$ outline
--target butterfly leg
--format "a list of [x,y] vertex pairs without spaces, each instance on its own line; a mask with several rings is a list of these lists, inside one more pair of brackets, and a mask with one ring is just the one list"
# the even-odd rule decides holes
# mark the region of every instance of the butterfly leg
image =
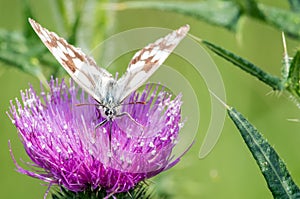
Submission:
[[138,122],[127,112],[123,112],[115,116],[117,117],[121,117],[125,115],[129,117],[130,119],[131,120],[136,124],[141,127],[144,128],[144,126]]
[[95,126],[95,130],[96,129],[101,126],[102,126],[108,122],[108,120],[106,119],[104,120]]
[[130,121],[131,120],[142,129],[142,133],[143,132],[144,126],[138,122],[127,112],[123,112],[117,115],[116,116],[116,117],[120,117],[125,116],[125,115],[129,117]]
[[108,120],[106,119],[104,120],[95,126],[94,131],[94,138],[96,138],[96,130],[97,128],[102,126],[108,122]]
[[109,120],[109,147],[110,151],[109,155],[111,156],[112,155],[111,142],[112,128],[112,120]]
[[94,131],[94,137],[96,137],[96,130],[97,128],[102,126],[106,124],[108,122],[109,122],[109,126],[110,124],[109,129],[109,147],[110,151],[109,154],[111,154],[111,140],[112,126],[112,121],[107,119],[104,120],[95,126]]

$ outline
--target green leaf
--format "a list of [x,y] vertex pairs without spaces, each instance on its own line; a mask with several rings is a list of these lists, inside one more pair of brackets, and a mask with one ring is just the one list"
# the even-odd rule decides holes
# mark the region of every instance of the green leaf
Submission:
[[221,1],[215,0],[213,1],[189,2],[174,2],[152,1],[130,1],[122,3],[120,6],[123,9],[155,9],[163,11],[171,11],[182,14],[186,15],[191,16],[197,19],[203,20],[209,23],[223,27],[225,27],[230,30],[235,31],[237,27],[238,21],[241,15],[241,10],[239,6],[235,2],[229,1]]
[[59,0],[56,0],[52,2],[55,4],[53,4],[55,9],[54,10],[54,14],[55,14],[57,19],[59,19],[58,23],[64,27],[68,27],[66,28],[69,29],[70,23],[70,19],[71,15],[73,18],[73,12],[70,12],[69,16],[68,13],[68,7],[74,8],[73,7],[69,5],[70,6],[65,5],[68,3],[71,4],[72,2],[63,1]]
[[48,61],[44,59],[44,53],[46,52],[50,54],[47,50],[45,46],[41,45],[40,40],[36,37],[32,38],[28,38],[23,34],[19,32],[14,32],[0,29],[0,62],[15,68],[36,77],[47,87],[47,82],[46,78],[43,73],[41,65],[49,66],[50,70],[52,71],[56,70],[59,66],[57,62]]
[[297,12],[299,12],[300,10],[300,1],[298,0],[289,0],[290,7],[292,11]]
[[296,13],[290,11],[272,7],[263,5],[264,4],[259,4],[259,8],[262,13],[264,14],[266,22],[272,25],[291,36],[296,38],[300,38],[300,14]]
[[79,31],[78,30],[80,26],[82,15],[84,14],[83,11],[86,5],[87,1],[83,0],[65,1],[57,0],[52,2],[55,9],[53,10],[55,14],[56,20],[55,19],[56,26],[60,27],[60,29],[65,31],[68,36],[69,37],[65,38],[70,44],[77,44],[77,35]]
[[262,135],[257,131],[257,129],[246,120],[243,115],[242,115],[233,108],[229,108],[228,113],[230,117],[236,126],[239,130],[246,144],[256,161],[267,183],[269,188],[272,193],[274,198],[279,199],[291,199],[300,198],[300,191],[298,187],[293,180],[285,165],[283,161]]
[[[69,38],[67,39],[69,43],[74,44],[78,43],[77,42],[77,40],[78,28],[79,28],[82,16],[84,7],[85,7],[85,1],[79,0],[72,2],[74,3],[73,8],[74,6],[73,10],[68,10],[70,11],[66,13],[68,14],[73,11],[74,15],[74,19],[73,20],[70,24]],[[67,8],[67,5],[66,6]]]
[[[0,30],[0,60],[6,64],[14,67],[24,72],[37,77],[41,80],[45,86],[47,83],[46,78],[43,73],[46,72],[42,66],[49,67],[48,75],[58,74],[62,71],[64,72],[52,55],[49,57],[50,53],[47,49],[42,43],[28,22],[28,17],[32,17],[32,11],[28,0],[24,0],[26,1],[22,1],[23,9],[23,14],[27,17],[24,17],[24,27],[22,32],[13,32],[5,30]],[[69,42],[72,43],[76,42],[77,34],[83,7],[82,4],[77,4],[84,1],[78,0],[76,5],[74,2],[74,6],[76,6],[74,17],[76,17],[73,20],[65,22],[69,26],[71,34],[70,35]],[[65,11],[66,3],[55,2],[59,4],[55,7],[61,10],[61,11]],[[66,13],[62,13],[66,17],[70,17]]]
[[244,13],[247,14],[252,17],[255,18],[263,20],[264,18],[263,12],[262,14],[260,10],[259,10],[257,2],[254,0],[243,0],[245,1],[241,1],[245,3],[241,6],[244,10]]
[[31,59],[33,53],[37,53],[41,50],[33,47],[34,46],[27,45],[25,36],[24,35],[17,32],[13,32],[2,30],[0,30],[0,60],[7,64],[11,65],[29,74],[37,76],[41,74],[41,68],[36,64],[35,63],[33,59]]
[[296,55],[293,58],[290,67],[289,71],[287,84],[286,86],[289,91],[294,95],[298,97],[300,97],[300,76],[299,78],[300,72],[300,51],[297,51]]
[[35,18],[32,11],[30,4],[28,1],[29,0],[24,0],[22,1],[21,2],[22,8],[24,17],[22,21],[23,23],[23,30],[24,30],[23,32],[26,38],[32,38],[35,34],[35,33],[31,27],[28,22],[28,18]]
[[264,71],[259,67],[248,61],[240,57],[229,51],[211,43],[207,41],[203,40],[202,39],[202,43],[215,53],[228,61],[232,63],[241,69],[252,75],[256,77],[263,82],[271,87],[275,90],[279,90],[279,91],[283,89],[282,87],[280,78],[272,75]]
[[[289,35],[296,38],[300,38],[300,16],[298,13],[279,8],[272,7],[261,3],[259,4],[254,0],[235,1],[213,0],[206,0],[208,1],[192,2],[176,2],[142,1],[130,1],[117,4],[112,8],[119,9],[155,9],[163,11],[171,11],[193,17],[211,24],[226,28],[232,31],[236,31],[237,29],[238,23],[242,16],[246,16],[254,18],[264,23],[271,25],[280,30],[285,32]],[[300,4],[298,0],[290,0],[290,4],[293,10],[294,11],[299,11]]]
[[[80,192],[76,192],[70,191],[66,189],[63,187],[59,187],[52,195],[52,199],[96,199],[103,198],[107,196],[107,194],[104,189],[95,190],[93,191],[89,188],[88,188],[84,191]],[[115,197],[119,199],[149,199],[152,197],[152,193],[148,191],[148,187],[145,183],[141,183],[137,185],[132,189],[127,192],[114,194]]]

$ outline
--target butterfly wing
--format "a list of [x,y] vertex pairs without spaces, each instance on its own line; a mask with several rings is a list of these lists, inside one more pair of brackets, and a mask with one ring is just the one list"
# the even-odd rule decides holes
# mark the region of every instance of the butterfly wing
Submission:
[[55,33],[48,30],[33,20],[29,19],[30,24],[41,40],[54,56],[57,60],[64,68],[79,86],[82,88],[99,102],[101,102],[104,97],[105,93],[100,93],[106,85],[106,83],[113,79],[110,73],[104,69],[97,66],[94,60],[90,57],[84,54],[80,49],[73,46],[67,43],[67,41],[60,37]]
[[130,62],[126,72],[117,82],[115,94],[117,99],[121,102],[132,92],[142,85],[159,67],[167,58],[179,43],[186,35],[189,30],[189,25],[185,25],[176,30],[162,38],[159,39],[153,43],[148,45],[136,53],[135,54]]

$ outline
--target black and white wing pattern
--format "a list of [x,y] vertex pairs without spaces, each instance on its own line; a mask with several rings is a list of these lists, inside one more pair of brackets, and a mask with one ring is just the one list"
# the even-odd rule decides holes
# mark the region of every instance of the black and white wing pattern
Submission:
[[174,31],[164,37],[159,39],[153,43],[149,44],[145,47],[136,53],[135,54],[130,62],[126,72],[117,82],[115,93],[117,99],[121,102],[132,92],[134,91],[147,81],[149,78],[159,67],[167,58],[180,42],[186,35],[189,30],[189,25],[185,25]]
[[105,96],[103,96],[107,93],[102,93],[107,85],[107,83],[114,80],[109,72],[102,68],[98,67],[93,59],[82,52],[81,49],[75,47],[67,43],[67,41],[60,37],[55,33],[48,30],[32,19],[29,19],[30,24],[41,40],[54,56],[57,60],[64,68],[79,86],[81,87],[95,99],[99,102],[101,102]]

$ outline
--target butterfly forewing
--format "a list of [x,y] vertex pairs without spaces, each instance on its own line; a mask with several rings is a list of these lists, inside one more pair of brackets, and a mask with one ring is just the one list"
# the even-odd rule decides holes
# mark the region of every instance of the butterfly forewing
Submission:
[[58,61],[70,75],[79,86],[80,86],[88,93],[98,101],[100,102],[106,96],[101,96],[101,92],[94,92],[98,89],[103,90],[103,87],[105,87],[105,83],[109,80],[113,79],[111,74],[104,69],[97,66],[94,60],[90,57],[84,54],[80,49],[73,46],[67,43],[67,41],[60,37],[55,33],[49,31],[33,20],[29,18],[29,21],[34,30],[40,38],[45,45],[50,51]]
[[[85,54],[79,49],[67,43],[67,41],[60,37],[55,33],[49,31],[33,20],[29,19],[31,25],[42,41],[59,62],[79,86],[83,88],[86,92],[96,99],[99,103],[98,107],[105,118],[105,120],[110,122],[117,117],[122,118],[121,124],[128,124],[123,126],[125,131],[128,131],[128,127],[132,127],[133,131],[138,132],[130,136],[141,136],[140,130],[143,125],[132,116],[130,112],[125,111],[121,112],[119,110],[121,104],[126,97],[147,81],[150,77],[167,58],[179,43],[186,35],[189,30],[189,26],[185,25],[178,29],[150,44],[136,53],[130,62],[126,72],[117,82],[109,72],[102,68],[98,67],[93,59]],[[134,102],[130,102],[126,105],[134,104]]]
[[185,25],[164,37],[159,39],[153,43],[150,44],[136,53],[135,54],[130,62],[126,72],[117,82],[116,89],[117,89],[116,94],[116,98],[122,101],[131,93],[147,81],[149,78],[159,67],[167,58],[176,47],[179,43],[186,35],[189,30],[189,25]]

